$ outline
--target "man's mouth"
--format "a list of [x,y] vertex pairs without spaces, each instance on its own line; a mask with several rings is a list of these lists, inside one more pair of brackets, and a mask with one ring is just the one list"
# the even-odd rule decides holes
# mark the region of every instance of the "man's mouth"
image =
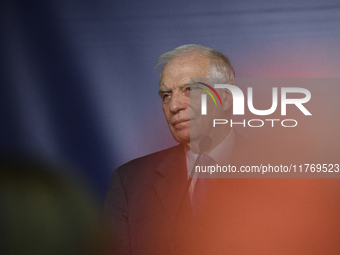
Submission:
[[189,120],[191,119],[182,119],[178,120],[172,123],[173,126],[175,126],[182,123],[187,122],[191,121]]

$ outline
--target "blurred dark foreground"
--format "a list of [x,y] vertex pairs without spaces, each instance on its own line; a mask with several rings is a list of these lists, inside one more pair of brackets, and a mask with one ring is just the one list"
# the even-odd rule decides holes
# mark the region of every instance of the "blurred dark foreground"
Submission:
[[30,157],[16,157],[12,156],[0,158],[0,253],[6,255],[25,254],[29,255],[46,254],[52,255],[85,254],[105,254],[105,242],[103,226],[99,216],[99,211],[94,200],[93,195],[79,176],[71,176],[65,167],[43,160]]

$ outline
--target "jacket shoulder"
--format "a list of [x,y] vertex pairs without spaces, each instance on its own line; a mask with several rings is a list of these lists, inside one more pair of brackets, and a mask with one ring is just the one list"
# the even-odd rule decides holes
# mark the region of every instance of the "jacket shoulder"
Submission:
[[168,155],[174,153],[184,153],[183,147],[181,145],[177,145],[151,154],[134,159],[122,165],[113,171],[113,176],[117,172],[120,176],[123,182],[127,179],[132,179],[130,178],[136,179],[137,176],[143,175],[143,178],[148,175],[154,172],[157,168]]

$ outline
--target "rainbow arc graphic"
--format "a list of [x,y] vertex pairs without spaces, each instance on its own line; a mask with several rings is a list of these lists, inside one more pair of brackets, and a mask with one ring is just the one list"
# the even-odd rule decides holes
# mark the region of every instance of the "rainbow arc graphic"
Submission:
[[[217,97],[218,98],[221,105],[222,105],[222,102],[220,97],[215,89],[211,86],[207,84],[201,82],[197,82],[197,83],[205,86],[215,93]],[[213,100],[216,106],[217,106],[216,100],[215,99],[213,95],[207,90],[203,88],[199,87],[197,87],[197,88],[202,90],[206,92]]]
[[[201,103],[201,113],[202,115],[206,115],[207,113],[207,103],[206,94],[202,94]],[[215,89],[211,86],[207,84],[201,82],[197,82],[197,83],[207,87],[208,88],[212,91],[214,92],[218,99],[222,107],[222,102],[220,97]],[[213,100],[215,104],[216,107],[217,105],[216,101],[215,99],[211,92],[204,88],[198,87],[197,88],[202,90],[208,94]]]

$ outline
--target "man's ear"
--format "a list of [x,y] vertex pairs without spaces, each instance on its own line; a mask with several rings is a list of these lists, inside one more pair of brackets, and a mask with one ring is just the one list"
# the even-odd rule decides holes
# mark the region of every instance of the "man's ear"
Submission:
[[227,89],[223,89],[221,95],[222,93],[221,97],[223,109],[223,111],[227,111],[232,107],[233,103],[233,99],[231,91]]

